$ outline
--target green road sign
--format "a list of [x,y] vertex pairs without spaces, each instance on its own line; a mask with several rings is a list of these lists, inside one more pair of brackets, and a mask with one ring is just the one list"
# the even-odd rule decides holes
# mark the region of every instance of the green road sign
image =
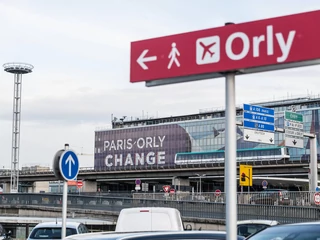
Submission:
[[285,114],[285,119],[288,120],[300,122],[303,122],[303,115],[301,114],[296,113],[292,112],[290,112],[286,111]]

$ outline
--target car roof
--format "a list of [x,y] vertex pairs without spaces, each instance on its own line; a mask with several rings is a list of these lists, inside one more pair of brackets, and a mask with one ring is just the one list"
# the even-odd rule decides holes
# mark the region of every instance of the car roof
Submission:
[[[147,238],[156,237],[161,237],[165,238],[171,236],[176,237],[180,236],[184,237],[187,235],[190,237],[194,238],[199,237],[204,237],[208,239],[214,239],[214,235],[226,235],[226,231],[199,231],[193,230],[195,231],[169,231],[147,232],[137,232],[125,233],[107,232],[91,233],[76,235],[72,235],[65,238],[70,240],[73,239],[81,240],[82,239],[86,239],[99,240],[106,239],[110,240],[121,239],[126,240],[124,239],[129,239],[132,237],[149,237]],[[245,239],[243,238],[239,236],[238,239]]]
[[[36,228],[43,227],[62,227],[62,222],[43,222],[38,224],[34,227]],[[78,222],[75,222],[67,221],[66,223],[66,227],[71,228],[76,228],[82,223]]]
[[247,220],[237,221],[237,225],[248,224],[263,224],[271,226],[278,225],[279,223],[278,221],[272,220],[263,220],[257,219],[253,219],[251,220]]
[[285,224],[288,225],[320,225],[320,221],[313,221],[311,222],[303,222],[297,223]]

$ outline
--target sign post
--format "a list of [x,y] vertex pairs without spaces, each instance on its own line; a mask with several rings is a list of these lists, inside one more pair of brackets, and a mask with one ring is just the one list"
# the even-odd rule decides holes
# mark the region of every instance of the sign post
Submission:
[[62,224],[61,239],[65,238],[66,236],[66,229],[67,207],[68,184],[68,181],[75,180],[76,180],[77,176],[79,172],[79,161],[77,156],[76,153],[69,149],[69,144],[65,144],[65,148],[64,150],[60,150],[55,154],[53,164],[53,170],[55,175],[59,180],[63,180],[63,189],[62,212]]
[[298,113],[285,111],[284,116],[285,139],[285,145],[289,147],[304,148],[303,139],[304,130],[303,119],[303,115]]
[[[320,10],[309,12],[239,24],[225,24],[232,26],[227,26],[168,36],[133,42],[131,43],[130,82],[144,82],[148,87],[214,78],[225,77],[226,129],[225,165],[226,213],[226,224],[227,240],[237,239],[237,217],[236,175],[237,171],[236,158],[236,138],[235,75],[245,74],[320,64],[320,49],[318,45],[320,41],[320,34],[315,30],[320,19]],[[270,132],[274,132],[274,127],[263,132],[267,137],[255,139],[265,143],[268,139],[270,144],[274,144],[274,138],[269,138]],[[262,124],[255,121],[254,126],[258,125],[255,129],[261,132],[267,128],[258,127]],[[269,120],[264,120],[263,124],[267,124]],[[311,155],[315,157],[316,150]],[[257,137],[256,132],[251,135]],[[247,125],[248,129],[252,123]]]
[[236,153],[237,149],[236,140],[237,142],[235,129],[236,123],[236,111],[235,88],[235,73],[227,73],[225,79],[225,90],[226,98],[225,96],[226,106],[226,133],[225,137],[229,141],[226,141],[225,150],[225,175],[226,209],[226,225],[227,239],[229,240],[237,238],[237,234],[236,230],[237,222],[237,213],[237,201],[234,200],[237,199],[237,172]]
[[141,185],[140,187],[141,181],[140,179],[136,179],[135,182],[136,186],[135,187],[136,192],[137,191],[141,190]]

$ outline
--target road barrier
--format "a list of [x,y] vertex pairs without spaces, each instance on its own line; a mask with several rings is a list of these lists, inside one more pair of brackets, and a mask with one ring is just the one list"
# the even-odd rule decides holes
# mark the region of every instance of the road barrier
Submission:
[[[173,207],[179,209],[183,217],[199,218],[206,219],[225,219],[225,193],[220,193],[218,197],[216,193],[204,193],[201,195],[191,195],[179,193],[170,194],[160,193],[162,194],[148,193],[132,193],[130,198],[127,193],[124,197],[115,197],[103,195],[86,196],[80,195],[69,194],[68,199],[68,208],[81,209],[90,209],[120,212],[122,208],[135,207]],[[279,198],[271,198],[276,201],[270,201],[270,195],[263,199],[260,191],[257,193],[239,193],[237,199],[234,200],[238,202],[238,220],[261,219],[275,220],[284,223],[289,223],[311,221],[320,219],[320,207],[312,202],[314,193],[310,192],[290,192],[289,200],[284,204],[280,204]],[[0,205],[12,206],[23,205],[30,205],[54,207],[62,207],[62,194],[31,194],[17,193],[15,194],[0,194]],[[253,202],[252,199],[261,199],[259,203]]]

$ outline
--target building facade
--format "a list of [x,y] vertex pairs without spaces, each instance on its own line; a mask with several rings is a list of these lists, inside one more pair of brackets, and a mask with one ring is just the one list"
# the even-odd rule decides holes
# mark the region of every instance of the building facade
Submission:
[[[224,161],[224,150],[227,139],[225,137],[225,125],[224,110],[215,110],[189,115],[165,118],[147,119],[142,120],[138,119],[127,121],[112,121],[112,129],[106,130],[100,130],[95,132],[95,161],[94,166],[96,170],[127,170],[142,169],[165,168],[173,168],[180,164],[183,164],[193,168],[212,162]],[[240,161],[251,159],[251,161],[261,161],[264,157],[268,157],[268,160],[277,159],[287,155],[290,161],[296,161],[310,159],[310,144],[308,138],[304,138],[304,148],[285,148],[284,133],[275,132],[275,138],[272,144],[267,144],[243,141],[243,126],[234,126],[237,133],[237,160]],[[258,105],[275,109],[275,127],[284,128],[284,111],[295,111],[303,115],[304,127],[304,131],[308,133],[313,133],[317,135],[317,147],[319,153],[319,130],[320,124],[319,119],[320,101],[320,97],[306,97],[261,103],[254,103],[254,105]],[[240,106],[236,111],[237,121],[242,121],[243,110]]]

